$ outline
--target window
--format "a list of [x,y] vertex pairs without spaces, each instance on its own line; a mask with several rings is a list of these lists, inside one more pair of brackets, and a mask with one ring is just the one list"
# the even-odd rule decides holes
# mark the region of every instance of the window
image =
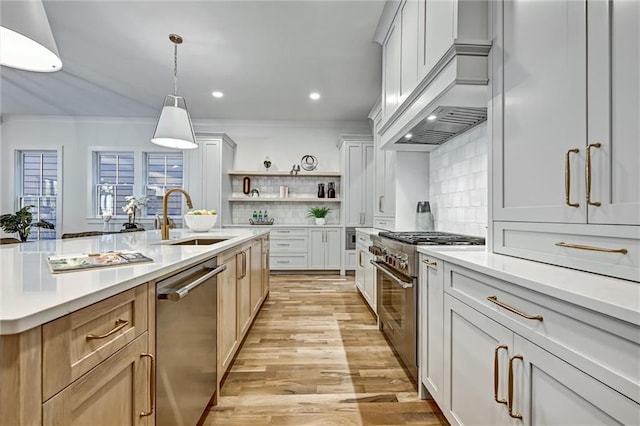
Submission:
[[[145,157],[146,173],[145,191],[148,198],[146,209],[147,216],[162,215],[162,202],[164,193],[169,189],[175,187],[181,188],[183,185],[184,170],[183,165],[183,153],[147,153]],[[169,198],[168,203],[168,215],[180,217],[182,213],[183,199],[177,196]]]
[[101,152],[97,152],[95,160],[97,165],[96,196],[96,212],[98,216],[110,213],[114,216],[127,216],[122,209],[127,203],[126,197],[132,195],[134,191],[134,154],[130,152],[115,153]]
[[[58,184],[58,155],[56,151],[19,151],[18,156],[18,178],[19,186],[18,197],[20,208],[28,205],[32,205],[33,222],[45,220],[57,226]],[[44,239],[56,239],[56,229],[51,230],[32,226],[29,240]]]

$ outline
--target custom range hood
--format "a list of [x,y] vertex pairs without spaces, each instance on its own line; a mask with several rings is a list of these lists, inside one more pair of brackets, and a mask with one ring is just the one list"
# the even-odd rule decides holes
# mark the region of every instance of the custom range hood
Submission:
[[482,123],[487,120],[488,90],[488,54],[491,47],[490,42],[476,41],[467,43],[456,40],[450,49],[430,71],[410,94],[383,123],[379,131],[382,149],[408,151],[431,151],[448,141]]

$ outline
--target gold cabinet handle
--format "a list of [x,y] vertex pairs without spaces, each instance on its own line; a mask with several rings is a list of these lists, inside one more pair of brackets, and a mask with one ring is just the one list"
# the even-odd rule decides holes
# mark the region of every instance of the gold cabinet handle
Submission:
[[612,253],[616,253],[627,254],[628,252],[627,248],[615,249],[605,248],[590,246],[575,244],[571,244],[563,242],[559,242],[554,245],[561,247],[578,249],[583,250],[596,251],[601,252]]
[[572,203],[570,200],[571,178],[570,155],[572,153],[579,153],[579,148],[575,148],[567,151],[565,159],[565,201],[567,206],[578,208],[581,205],[578,203]]
[[139,416],[148,416],[154,414],[155,404],[155,388],[156,390],[155,381],[155,359],[152,353],[141,353],[140,356],[143,357],[150,357],[150,379],[149,383],[150,383],[149,387],[150,397],[150,411],[142,411]]
[[107,337],[119,331],[125,327],[129,324],[129,321],[121,319],[117,319],[115,323],[115,327],[111,330],[106,333],[101,335],[89,334],[85,337],[87,341],[97,339],[102,339]]
[[513,418],[522,419],[522,414],[518,413],[513,413],[513,390],[514,386],[513,385],[514,381],[513,374],[513,363],[514,359],[523,360],[523,355],[517,354],[509,358],[508,382],[508,401],[507,403],[509,416]]
[[422,262],[429,267],[433,267],[437,266],[437,262],[435,261],[429,261],[428,259],[424,259]]
[[507,310],[527,319],[534,320],[543,321],[542,315],[536,315],[534,316],[528,315],[498,300],[496,296],[488,296],[487,300]]
[[499,378],[499,365],[498,354],[500,349],[504,349],[508,351],[508,346],[503,344],[496,346],[494,353],[494,398],[495,402],[502,404],[507,404],[507,400],[498,398]]
[[601,206],[601,203],[597,201],[591,201],[591,148],[600,148],[602,144],[598,142],[596,143],[590,144],[587,146],[586,153],[586,197],[588,205],[597,206]]

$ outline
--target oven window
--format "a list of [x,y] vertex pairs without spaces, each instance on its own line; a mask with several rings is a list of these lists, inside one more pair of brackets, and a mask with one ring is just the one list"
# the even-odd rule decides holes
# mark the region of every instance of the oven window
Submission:
[[401,331],[404,327],[404,314],[406,311],[406,290],[392,280],[384,274],[380,273],[377,275],[377,279],[382,281],[382,307],[392,319],[397,329]]

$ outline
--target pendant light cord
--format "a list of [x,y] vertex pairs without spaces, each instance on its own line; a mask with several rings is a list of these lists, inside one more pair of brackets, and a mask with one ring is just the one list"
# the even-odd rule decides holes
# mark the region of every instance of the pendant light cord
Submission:
[[174,96],[177,96],[177,45],[178,47],[177,43],[174,43]]

